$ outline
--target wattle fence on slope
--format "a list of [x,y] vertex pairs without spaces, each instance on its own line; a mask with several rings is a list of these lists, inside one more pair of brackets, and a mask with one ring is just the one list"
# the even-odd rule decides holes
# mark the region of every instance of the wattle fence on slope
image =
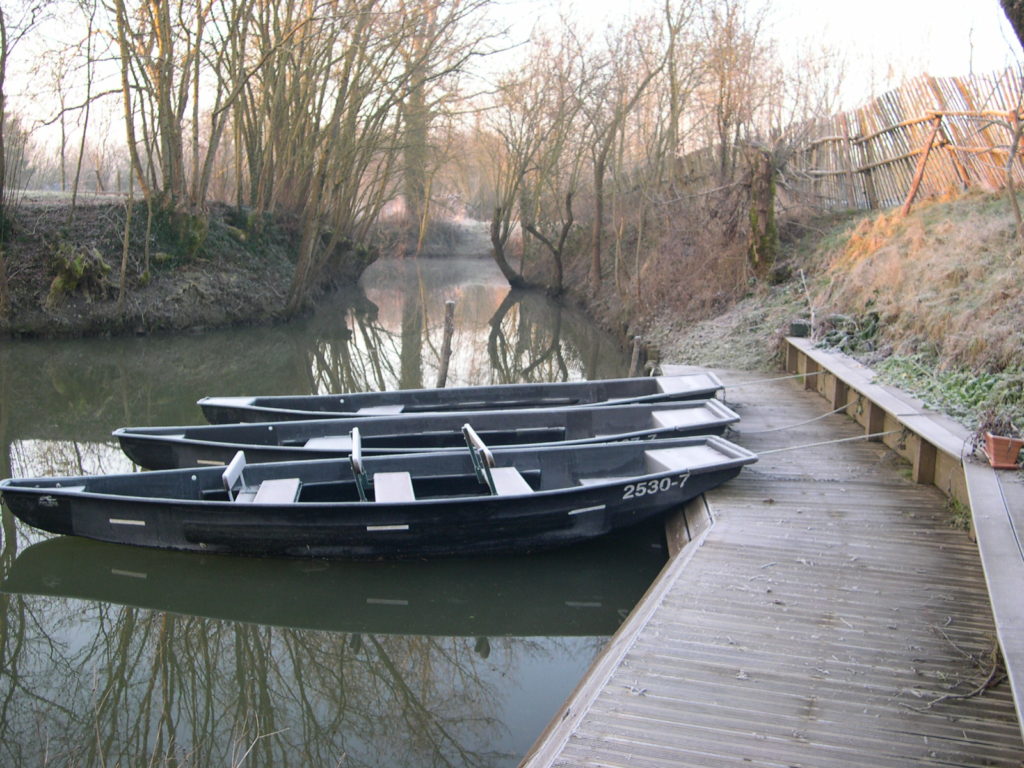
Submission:
[[[973,188],[998,189],[1006,184],[1008,160],[1016,122],[1024,119],[1024,72],[1012,67],[998,73],[949,78],[919,77],[857,109],[804,125],[790,134],[802,137],[783,168],[786,201],[826,209],[881,209],[899,205],[915,195],[920,197]],[[691,181],[714,176],[713,153],[703,149],[679,160]],[[1024,186],[1024,162],[1013,163],[1014,183]]]

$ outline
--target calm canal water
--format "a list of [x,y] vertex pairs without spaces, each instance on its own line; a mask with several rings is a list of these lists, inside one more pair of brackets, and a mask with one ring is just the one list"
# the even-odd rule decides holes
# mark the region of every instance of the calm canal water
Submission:
[[[309,766],[515,766],[660,568],[665,556],[658,526],[640,528],[614,540],[528,558],[389,563],[249,559],[147,551],[41,534],[17,523],[4,510],[0,573],[0,765]],[[458,302],[449,385],[625,376],[628,360],[615,344],[582,318],[537,296],[512,294],[489,260],[449,259],[377,263],[365,274],[361,289],[339,294],[313,317],[285,326],[178,336],[58,342],[0,342],[0,477],[132,471],[109,435],[118,426],[202,423],[196,400],[204,395],[321,393],[333,391],[432,386],[436,378],[446,299]]]

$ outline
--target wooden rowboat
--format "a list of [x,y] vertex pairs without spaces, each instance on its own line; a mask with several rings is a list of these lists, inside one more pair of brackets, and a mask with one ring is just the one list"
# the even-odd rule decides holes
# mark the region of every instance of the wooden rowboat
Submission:
[[[113,433],[125,453],[138,465],[147,469],[167,469],[200,465],[227,464],[239,450],[244,451],[248,463],[346,457],[351,452],[351,428],[359,428],[364,455],[465,448],[462,426],[468,417],[465,413],[439,412],[426,414],[406,414],[349,419],[328,419],[250,424],[120,428]],[[720,434],[740,417],[718,400],[693,400],[667,403],[552,409],[522,409],[474,412],[470,418],[474,429],[488,446],[557,443],[568,444],[627,439],[660,439],[695,434]]]
[[401,390],[306,396],[205,397],[197,401],[208,421],[217,424],[327,418],[344,418],[440,411],[471,411],[519,408],[548,408],[608,404],[645,403],[710,398],[724,386],[712,372],[701,372],[682,375],[582,381]]
[[735,476],[757,456],[717,436],[543,447],[488,448],[467,424],[468,451],[363,457],[357,432],[350,459],[246,464],[241,451],[227,468],[203,468],[98,476],[4,480],[0,484],[4,504],[21,520],[44,531],[141,546],[192,551],[362,558],[425,557],[543,550],[574,543],[615,531],[674,508]]

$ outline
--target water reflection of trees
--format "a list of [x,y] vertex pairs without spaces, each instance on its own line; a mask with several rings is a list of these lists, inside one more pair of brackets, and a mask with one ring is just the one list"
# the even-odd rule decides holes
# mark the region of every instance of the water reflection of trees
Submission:
[[[514,666],[525,663],[583,667],[604,641],[592,638],[526,640],[359,634],[266,627],[87,601],[0,594],[0,765],[303,765],[474,766],[515,764],[500,704]],[[451,385],[607,377],[624,373],[625,355],[586,321],[538,296],[515,294],[480,277],[480,264],[465,262],[454,280],[444,266],[410,270],[397,289],[341,293],[310,318],[283,326],[226,330],[191,336],[7,343],[0,347],[0,477],[117,472],[129,469],[108,434],[123,425],[196,423],[202,419],[194,400],[209,394],[300,394],[432,384],[439,364],[445,299],[456,300],[456,331],[449,380]],[[3,510],[0,573],[7,575],[22,545],[37,537]],[[522,748],[547,719],[542,712]],[[567,689],[551,700],[552,713]]]
[[[495,639],[486,644],[491,653],[483,654],[478,639],[313,632],[227,622],[83,601],[3,595],[8,619],[0,630],[0,763],[7,765],[235,765],[282,766],[333,765],[426,766],[485,766],[514,764],[517,755],[493,747],[509,743],[502,720],[500,683],[520,661],[564,653],[549,640]],[[573,651],[595,652],[600,641],[590,638]]]
[[[625,375],[627,360],[615,343],[579,314],[558,305],[541,294],[502,291],[504,298],[495,306],[493,291],[466,291],[456,306],[456,329],[450,379],[457,384],[511,383],[525,381],[560,381],[583,378],[604,378]],[[380,314],[400,318],[396,327],[385,325],[377,316],[353,313],[349,316],[351,332],[345,339],[321,342],[312,364],[318,393],[363,389],[417,388],[433,381],[440,366],[441,338],[443,334],[443,300],[424,300],[422,289],[375,297],[383,303],[396,302]],[[467,306],[467,301],[494,305],[494,313],[479,325],[467,321],[480,314],[478,306]]]
[[442,287],[420,277],[417,282],[372,293],[379,306],[355,290],[340,294],[307,320],[286,326],[227,330],[196,336],[11,343],[0,349],[0,449],[5,455],[9,444],[20,439],[103,442],[118,426],[198,423],[203,419],[194,401],[209,394],[303,394],[415,387],[433,383],[439,366],[445,299],[456,300],[456,332],[448,382],[454,385],[622,376],[627,364],[624,353],[586,320],[538,295],[508,292],[506,287],[476,284]]
[[491,365],[503,381],[559,381],[575,379],[611,378],[626,375],[626,361],[623,353],[610,338],[577,312],[551,301],[538,293],[512,292],[507,296],[489,321],[488,347]]

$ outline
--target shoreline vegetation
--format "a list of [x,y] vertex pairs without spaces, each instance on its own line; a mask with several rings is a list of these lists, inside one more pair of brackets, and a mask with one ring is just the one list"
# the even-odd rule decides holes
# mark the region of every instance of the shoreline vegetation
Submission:
[[[663,275],[670,288],[627,309],[618,301],[613,278],[596,295],[587,290],[584,259],[570,261],[564,300],[580,307],[624,343],[638,335],[653,361],[745,370],[769,370],[777,365],[779,341],[799,321],[819,343],[848,353],[877,368],[882,376],[969,425],[982,421],[985,410],[1000,409],[1018,424],[1024,421],[1024,297],[1020,276],[1021,257],[1012,211],[1003,194],[974,192],[921,203],[905,218],[897,211],[830,214],[782,223],[779,258],[770,280],[750,281],[746,295],[709,297],[699,291],[701,277],[679,270]],[[19,269],[11,274],[11,309],[0,330],[11,337],[63,337],[205,330],[223,326],[283,321],[297,235],[282,221],[250,221],[229,206],[213,207],[201,246],[192,251],[153,227],[147,248],[142,235],[133,238],[125,260],[133,283],[126,302],[118,303],[118,273],[126,208],[123,200],[92,199],[71,218],[66,205],[45,198],[24,205],[7,247]],[[439,225],[425,245],[423,253],[489,256],[484,226]],[[339,250],[316,295],[355,281],[382,249]],[[387,249],[400,253],[404,246],[393,232]]]
[[1004,192],[973,192],[922,202],[905,218],[898,210],[837,214],[809,219],[787,225],[775,280],[751,286],[751,291],[723,310],[691,322],[662,311],[637,320],[635,329],[665,362],[751,370],[777,369],[782,339],[798,321],[819,345],[844,352],[877,370],[881,381],[902,388],[974,430],[997,414],[1020,427],[1024,422],[1024,285],[1020,272],[1024,261],[1012,210]]
[[[256,218],[227,205],[211,205],[202,233],[185,238],[160,216],[150,218],[144,201],[130,205],[119,196],[94,196],[79,202],[73,215],[65,197],[28,194],[11,223],[4,246],[8,267],[9,312],[0,316],[0,334],[24,338],[78,337],[204,330],[242,324],[263,324],[283,321],[294,314],[286,311],[287,289],[292,279],[299,233],[288,219]],[[353,282],[374,257],[369,249],[337,246],[309,303],[331,288]]]
[[[456,221],[474,221],[472,239],[489,253],[513,289],[534,289],[579,306],[620,339],[643,338],[667,360],[737,368],[768,367],[784,329],[799,319],[815,339],[857,355],[900,362],[898,375],[940,377],[943,396],[961,397],[972,421],[984,411],[1007,421],[1022,420],[1021,254],[1024,220],[1015,190],[1024,185],[1022,99],[1024,84],[1019,62],[994,72],[940,78],[902,73],[858,108],[844,110],[838,97],[847,72],[839,50],[784,46],[771,9],[732,0],[674,0],[624,13],[600,33],[563,16],[517,42],[486,0],[255,5],[216,1],[206,5],[172,2],[153,7],[122,2],[62,8],[46,3],[0,13],[0,336],[140,334],[281,321],[303,314],[333,287],[352,284],[374,258],[466,246]],[[5,101],[4,84],[26,77],[25,64],[43,56],[55,65],[38,69],[32,89],[52,114],[42,123],[29,115],[30,100]],[[1019,42],[1024,36],[1024,16],[1006,1],[1002,7]],[[67,201],[24,195],[28,187],[66,190]],[[50,36],[56,15],[67,11],[70,36]],[[85,202],[84,185],[120,196]],[[47,146],[35,132],[45,125],[60,138]],[[484,62],[501,63],[478,89]]]

